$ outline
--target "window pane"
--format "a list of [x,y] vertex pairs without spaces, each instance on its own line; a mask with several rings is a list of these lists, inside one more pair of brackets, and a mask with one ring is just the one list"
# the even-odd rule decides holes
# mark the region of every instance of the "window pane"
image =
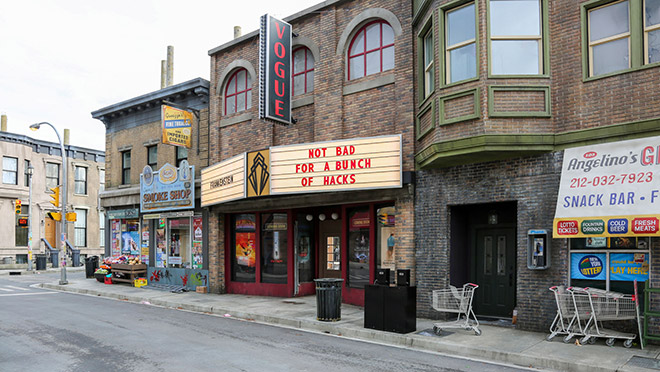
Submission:
[[246,76],[246,70],[240,70],[237,74],[237,90],[238,92],[242,91],[246,89],[246,80],[245,82]]
[[380,50],[373,52],[367,54],[367,70],[366,75],[377,73],[381,71],[380,58],[380,54],[381,56]]
[[156,146],[152,146],[148,148],[148,164],[156,164],[157,162],[157,148]]
[[660,30],[656,30],[648,33],[648,54],[649,58],[648,63],[660,62]]
[[236,75],[233,76],[233,77],[228,83],[226,91],[226,95],[231,95],[235,93],[236,91]]
[[307,82],[306,91],[309,92],[310,92],[314,90],[314,72],[313,70],[307,73]]
[[12,171],[17,171],[18,158],[3,157],[3,170]]
[[389,45],[394,43],[394,33],[392,28],[389,24],[385,23],[382,23],[382,45]]
[[476,44],[472,43],[463,47],[450,51],[450,83],[475,77],[476,75]]
[[656,25],[660,23],[660,0],[645,0],[645,12],[646,26]]
[[537,74],[539,74],[539,42],[535,40],[531,41],[522,41],[501,40],[497,41],[492,41],[492,73],[500,75]]
[[625,38],[598,45],[593,47],[593,74],[596,75],[604,74],[629,68],[628,43],[628,38]]
[[[247,91],[247,105],[246,109],[252,108],[251,107],[252,95],[251,91],[252,93],[251,89]],[[249,84],[249,80],[248,78],[248,82]]]
[[294,54],[294,68],[293,70],[294,74],[299,73],[305,70],[305,48],[299,48]]
[[129,151],[123,153],[123,168],[130,168],[131,166],[131,155]]
[[473,3],[469,5],[447,13],[447,44],[450,46],[460,42],[475,38],[475,7]]
[[299,95],[305,93],[305,76],[303,73],[302,75],[298,75],[294,77],[294,88],[293,86],[294,95]]
[[353,41],[350,52],[350,55],[353,55],[364,52],[364,31],[360,31],[356,36]]
[[235,96],[230,96],[232,97],[229,97],[225,100],[226,104],[226,113],[227,115],[232,114],[236,112]]
[[278,283],[283,284],[287,283],[288,271],[287,262],[287,248],[288,244],[287,213],[276,213],[274,214],[263,214],[262,219],[263,223],[262,228],[262,243],[261,248],[262,256],[261,281],[265,283]]
[[589,23],[590,41],[593,41],[627,32],[629,31],[629,24],[628,1],[623,1],[623,2],[600,8],[589,12]]
[[370,249],[370,219],[368,207],[356,208],[348,212],[349,217],[348,248],[348,286],[355,288],[362,288],[369,283]]
[[434,57],[433,40],[433,36],[431,31],[429,31],[424,40],[424,65],[427,66],[432,61]]
[[490,24],[492,36],[509,36],[532,35],[540,35],[541,30],[540,11],[540,5],[539,0],[490,0]]
[[364,60],[362,56],[357,57],[349,59],[350,67],[349,65],[350,71],[350,75],[349,79],[354,79],[359,78],[364,76]]
[[392,46],[387,48],[383,49],[382,54],[383,61],[382,62],[382,71],[386,71],[394,68],[394,47]]
[[246,109],[245,106],[245,102],[246,94],[244,93],[239,93],[237,96],[237,104],[236,111],[243,111]]
[[366,28],[366,34],[367,50],[372,50],[381,46],[380,28],[380,23],[376,23],[371,25]]

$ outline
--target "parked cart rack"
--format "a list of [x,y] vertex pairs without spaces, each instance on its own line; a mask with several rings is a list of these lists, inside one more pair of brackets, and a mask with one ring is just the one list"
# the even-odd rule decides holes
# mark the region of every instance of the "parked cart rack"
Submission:
[[[550,288],[555,297],[557,308],[557,313],[550,328],[550,334],[545,338],[549,341],[558,335],[564,335],[563,339],[564,343],[569,343],[574,336],[584,336],[584,331],[582,327],[583,323],[576,309],[575,300],[572,292],[563,286],[554,286]],[[583,303],[585,299],[588,305],[588,299],[584,298],[589,294],[579,294],[577,300]],[[588,313],[582,313],[582,318],[585,322],[588,317]]]
[[457,313],[457,319],[453,321],[434,323],[433,329],[436,334],[440,334],[442,329],[451,328],[462,328],[466,330],[471,330],[477,335],[481,335],[481,331],[478,327],[479,323],[472,309],[472,304],[474,292],[479,285],[470,283],[466,283],[461,290],[451,285],[448,289],[436,290],[432,291],[433,301],[432,307],[439,312],[453,313]]

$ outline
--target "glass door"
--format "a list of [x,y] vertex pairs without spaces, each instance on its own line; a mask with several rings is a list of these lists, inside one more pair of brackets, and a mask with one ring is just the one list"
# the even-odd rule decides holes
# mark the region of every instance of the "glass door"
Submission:
[[189,216],[184,218],[168,219],[168,267],[175,268],[192,268],[191,243],[190,220]]

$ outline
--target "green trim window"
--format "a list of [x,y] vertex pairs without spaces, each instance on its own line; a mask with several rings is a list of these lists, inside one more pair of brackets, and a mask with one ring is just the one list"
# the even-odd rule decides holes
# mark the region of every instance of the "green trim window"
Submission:
[[447,85],[456,82],[477,77],[476,18],[476,7],[474,1],[455,8],[445,11],[445,62],[446,66],[445,73],[445,79]]
[[424,97],[430,96],[433,92],[435,88],[434,83],[435,76],[434,75],[434,45],[433,30],[432,28],[428,30],[423,38],[424,83]]
[[489,0],[490,70],[493,75],[539,75],[544,73],[543,64],[544,58],[542,12],[541,0]]
[[645,63],[651,63],[660,62],[660,0],[645,0],[644,3],[644,57]]
[[158,151],[157,145],[152,145],[154,146],[148,146],[147,149],[147,163],[153,170],[157,170],[157,149]]
[[588,40],[589,54],[589,72],[590,76],[605,74],[630,68],[630,31],[629,0],[623,0],[588,10],[588,30],[589,36]]

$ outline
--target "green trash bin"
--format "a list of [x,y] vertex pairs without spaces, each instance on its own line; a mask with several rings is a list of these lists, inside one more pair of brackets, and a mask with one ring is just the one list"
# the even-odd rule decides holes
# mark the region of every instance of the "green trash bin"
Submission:
[[323,278],[319,279],[314,279],[316,286],[317,316],[317,320],[322,321],[337,321],[341,320],[341,311],[342,287],[343,279],[327,278]]

